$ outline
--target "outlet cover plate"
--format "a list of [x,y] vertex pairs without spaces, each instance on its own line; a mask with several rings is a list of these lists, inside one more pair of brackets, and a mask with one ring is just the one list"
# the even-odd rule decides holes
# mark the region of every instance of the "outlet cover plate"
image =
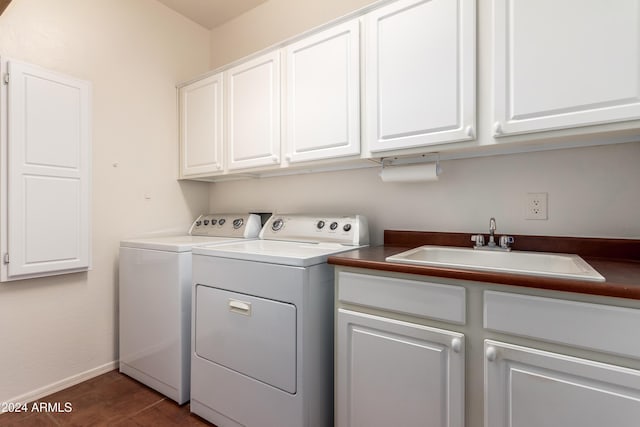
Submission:
[[548,220],[548,193],[527,193],[525,203],[525,219],[530,220]]

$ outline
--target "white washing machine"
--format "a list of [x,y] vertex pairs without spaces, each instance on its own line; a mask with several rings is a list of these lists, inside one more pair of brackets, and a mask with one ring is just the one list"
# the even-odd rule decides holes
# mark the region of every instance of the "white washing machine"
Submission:
[[257,240],[216,247],[203,246],[193,249],[193,293],[191,411],[221,427],[233,426],[290,427],[333,426],[333,328],[334,278],[333,267],[326,263],[328,256],[368,244],[368,228],[366,219],[361,216],[274,215],[265,224]]
[[187,234],[179,235],[146,237],[122,241],[120,245],[119,262],[119,337],[120,371],[154,389],[181,404],[189,400],[192,268],[192,248],[200,245],[227,244],[257,237],[261,227],[260,216],[253,214],[216,214],[202,215],[196,219]]

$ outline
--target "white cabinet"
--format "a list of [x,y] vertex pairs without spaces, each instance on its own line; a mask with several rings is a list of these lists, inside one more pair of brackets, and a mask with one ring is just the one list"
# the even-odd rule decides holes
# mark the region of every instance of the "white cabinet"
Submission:
[[360,426],[364,427],[400,425],[443,426],[464,426],[464,338],[462,334],[376,316],[340,309],[338,313],[337,334],[336,395],[336,426]]
[[[453,286],[451,294],[436,284],[339,271],[337,283],[338,308],[336,314],[335,410],[337,427],[408,425],[464,427],[465,399],[465,336],[461,333],[425,325],[425,318],[449,319],[450,315],[457,324],[461,322],[460,311],[464,312],[464,289]],[[435,301],[443,302],[453,313],[444,313]],[[398,319],[403,315],[410,314],[412,321]],[[390,291],[394,294],[385,300],[381,295]]]
[[[592,427],[607,425],[626,427],[637,425],[640,414],[640,370],[618,366],[614,355],[640,360],[640,346],[635,338],[640,324],[640,309],[504,292],[484,290],[484,329],[511,335],[510,340],[516,337],[527,337],[526,347],[485,339],[485,427],[583,426]],[[575,348],[587,349],[586,357],[603,360],[600,362],[568,355]],[[559,344],[550,351],[534,348],[541,346],[540,342]]]
[[640,118],[640,35],[640,2],[636,0],[618,0],[614,2],[569,0],[560,2],[552,0],[495,0],[494,5],[494,71],[495,109],[494,134],[498,136],[606,123]]
[[636,427],[640,418],[640,371],[510,344],[485,340],[485,427],[509,427],[569,426],[592,427],[612,426],[621,427]]
[[278,165],[280,161],[280,106],[281,102],[280,83],[280,50],[275,50],[242,63],[224,72],[227,91],[226,102],[227,121],[228,169],[233,170]]
[[2,63],[2,74],[9,82],[2,86],[2,224],[1,239],[3,260],[1,281],[20,279],[85,270],[91,266],[90,180],[91,150],[90,105],[91,83],[24,63],[10,60]]
[[286,67],[286,160],[291,163],[356,155],[360,154],[360,93],[359,20],[353,20],[305,38],[285,47]]
[[636,426],[640,417],[640,348],[636,337],[640,326],[640,302],[577,294],[575,299],[567,299],[566,294],[501,285],[336,266],[335,413],[337,426],[380,426],[397,425],[489,427],[567,427]]
[[376,152],[426,146],[443,143],[473,139],[475,131],[475,102],[476,82],[475,71],[476,25],[475,0],[401,0],[375,10],[365,16],[366,63],[365,68],[366,114],[366,135],[369,151]]
[[222,73],[219,73],[179,88],[180,110],[180,169],[181,177],[187,177],[196,175],[220,173],[223,169],[223,156],[224,152],[223,137],[223,84]]

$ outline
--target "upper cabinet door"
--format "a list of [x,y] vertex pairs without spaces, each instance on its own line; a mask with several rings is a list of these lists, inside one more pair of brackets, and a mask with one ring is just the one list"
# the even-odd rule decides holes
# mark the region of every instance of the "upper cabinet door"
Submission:
[[567,0],[563,1],[547,0],[495,0],[494,60],[495,108],[494,132],[496,136],[565,128],[634,119],[640,119],[640,0],[595,1]]
[[286,112],[286,155],[289,162],[296,162],[356,155],[360,154],[360,146],[359,71],[359,20],[354,20],[306,38],[286,47],[286,89],[287,93]]
[[475,0],[402,0],[376,10],[366,15],[366,120],[367,140],[371,152],[426,146],[436,144],[473,139],[475,131],[475,39],[476,17]]
[[8,184],[7,213],[8,255],[4,262],[8,269],[8,280],[87,269],[90,263],[90,83],[26,64],[10,61],[8,65],[9,78],[8,89],[8,140],[7,178]]
[[183,87],[179,89],[180,103],[180,153],[181,159],[180,169],[182,177],[203,174],[211,174],[221,172],[223,167],[223,86],[222,72]]
[[228,146],[228,169],[235,169],[249,168],[279,164],[280,142],[280,52],[276,50],[253,59],[236,66],[226,71],[228,126],[227,130]]

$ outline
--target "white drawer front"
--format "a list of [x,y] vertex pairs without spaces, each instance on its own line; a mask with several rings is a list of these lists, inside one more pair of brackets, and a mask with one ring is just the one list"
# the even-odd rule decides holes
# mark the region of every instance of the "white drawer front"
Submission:
[[466,319],[465,296],[465,288],[458,286],[437,284],[426,282],[344,272],[340,272],[338,278],[338,301],[377,308],[420,317],[440,320],[458,324],[465,324]]
[[640,358],[640,342],[637,338],[640,330],[640,310],[636,309],[516,294],[492,291],[484,291],[484,327],[491,330],[558,343],[615,354]]

